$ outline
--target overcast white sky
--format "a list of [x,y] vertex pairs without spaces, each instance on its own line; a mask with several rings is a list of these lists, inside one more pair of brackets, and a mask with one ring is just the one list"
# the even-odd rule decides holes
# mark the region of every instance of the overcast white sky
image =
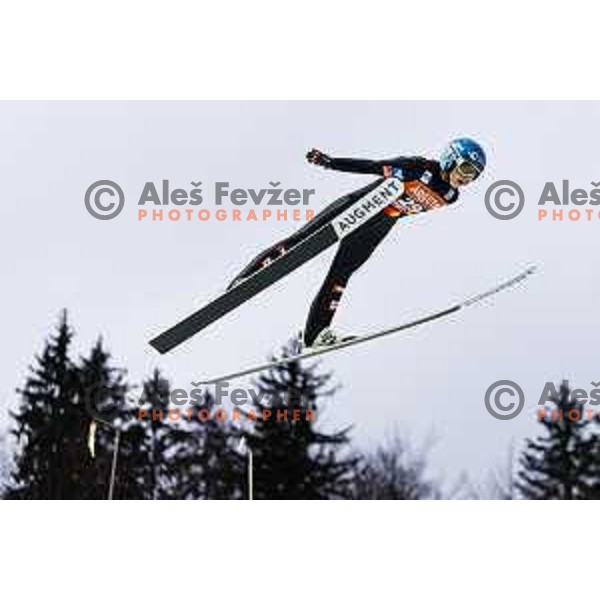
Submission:
[[[504,467],[511,442],[536,433],[535,404],[545,381],[567,378],[583,389],[600,378],[596,349],[600,295],[597,248],[599,221],[572,223],[536,222],[536,201],[546,181],[571,180],[572,186],[590,189],[590,182],[600,180],[597,145],[600,134],[600,103],[286,102],[72,103],[3,103],[0,107],[0,160],[3,166],[3,191],[0,206],[0,274],[3,281],[0,358],[0,424],[7,426],[7,409],[15,404],[14,388],[23,382],[34,352],[39,350],[63,307],[68,307],[77,334],[75,349],[83,354],[101,333],[117,362],[126,365],[134,382],[159,365],[179,387],[203,375],[214,375],[257,362],[302,326],[308,306],[333,255],[327,253],[171,354],[160,357],[146,343],[150,336],[213,297],[258,250],[293,231],[297,224],[278,222],[137,223],[135,201],[146,181],[170,180],[173,187],[189,187],[189,182],[202,180],[206,208],[213,208],[213,183],[228,180],[233,186],[261,188],[280,180],[283,187],[316,188],[311,208],[319,209],[338,196],[372,180],[368,177],[320,170],[305,163],[304,152],[313,145],[337,156],[380,158],[408,154],[435,155],[447,139],[460,135],[475,136],[487,149],[490,168],[456,206],[397,227],[350,285],[335,323],[344,330],[360,332],[395,324],[489,287],[531,261],[542,264],[542,272],[523,289],[499,295],[492,304],[465,311],[455,318],[332,356],[322,362],[344,386],[327,408],[325,422],[334,425],[354,424],[354,441],[368,447],[395,430],[408,433],[417,444],[432,435],[437,441],[430,456],[437,474],[451,481],[465,470],[473,480],[484,481],[491,469]],[[487,414],[482,400],[487,386],[499,379],[516,379],[527,395],[526,410],[514,421],[498,422]],[[529,198],[523,213],[514,221],[498,221],[489,216],[482,201],[485,189],[494,179],[515,179]],[[124,190],[129,202],[116,220],[98,222],[85,211],[83,199],[86,188],[97,179],[114,179]]]

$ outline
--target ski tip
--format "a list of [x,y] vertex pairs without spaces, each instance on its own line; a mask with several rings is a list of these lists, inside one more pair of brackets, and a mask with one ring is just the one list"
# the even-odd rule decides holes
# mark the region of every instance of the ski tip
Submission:
[[522,282],[535,272],[537,271],[539,265],[531,264],[518,274],[513,277],[482,293],[471,297],[462,303],[463,307],[471,306],[498,294],[498,293],[511,288]]
[[540,271],[540,266],[537,264],[531,264],[525,268],[523,272],[516,276],[513,281],[515,284],[519,283],[535,273]]
[[535,273],[539,267],[537,264],[532,264],[528,266],[520,273],[507,282],[507,284],[515,284],[521,281]]

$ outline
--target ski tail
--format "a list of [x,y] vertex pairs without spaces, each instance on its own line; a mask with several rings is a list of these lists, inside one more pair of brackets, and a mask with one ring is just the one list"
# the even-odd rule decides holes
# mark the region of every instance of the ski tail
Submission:
[[302,265],[336,242],[337,236],[331,228],[326,227],[316,232],[289,252],[284,254],[278,259],[228,290],[191,315],[152,339],[148,342],[161,354],[168,352],[211,324],[227,314]]

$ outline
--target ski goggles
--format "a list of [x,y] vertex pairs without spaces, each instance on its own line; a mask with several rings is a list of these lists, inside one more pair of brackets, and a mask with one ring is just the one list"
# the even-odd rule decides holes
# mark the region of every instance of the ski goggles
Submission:
[[460,175],[474,179],[480,174],[480,169],[474,164],[465,159],[459,160],[456,165],[456,169]]

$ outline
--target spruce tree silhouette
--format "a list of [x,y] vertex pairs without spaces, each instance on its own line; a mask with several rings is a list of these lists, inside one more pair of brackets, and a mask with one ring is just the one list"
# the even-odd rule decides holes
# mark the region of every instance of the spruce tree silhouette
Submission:
[[[351,497],[350,481],[357,459],[341,457],[349,442],[348,428],[331,433],[324,433],[316,427],[325,399],[335,392],[327,387],[331,376],[317,373],[318,365],[306,366],[297,361],[275,367],[259,377],[256,383],[257,390],[263,394],[263,400],[269,398],[268,404],[255,398],[252,409],[257,417],[252,430],[245,435],[249,449],[253,454],[254,476],[254,499],[329,499]],[[294,348],[284,348],[284,354],[294,352]]]
[[77,498],[80,487],[78,467],[85,455],[86,414],[77,403],[78,390],[77,370],[68,356],[73,332],[68,322],[67,313],[63,310],[55,332],[51,334],[42,351],[36,358],[23,388],[16,390],[20,397],[20,403],[17,411],[11,414],[14,423],[11,432],[15,438],[17,447],[13,471],[4,496],[11,499],[46,499]]
[[572,399],[568,382],[563,382],[557,392],[552,394],[552,406],[547,406],[548,414],[540,422],[546,434],[527,441],[525,450],[519,460],[520,466],[516,479],[515,486],[523,498],[544,500],[557,499],[571,500],[589,498],[591,490],[594,486],[594,449],[597,445],[597,437],[587,431],[591,423],[583,414],[585,407],[582,403]]

